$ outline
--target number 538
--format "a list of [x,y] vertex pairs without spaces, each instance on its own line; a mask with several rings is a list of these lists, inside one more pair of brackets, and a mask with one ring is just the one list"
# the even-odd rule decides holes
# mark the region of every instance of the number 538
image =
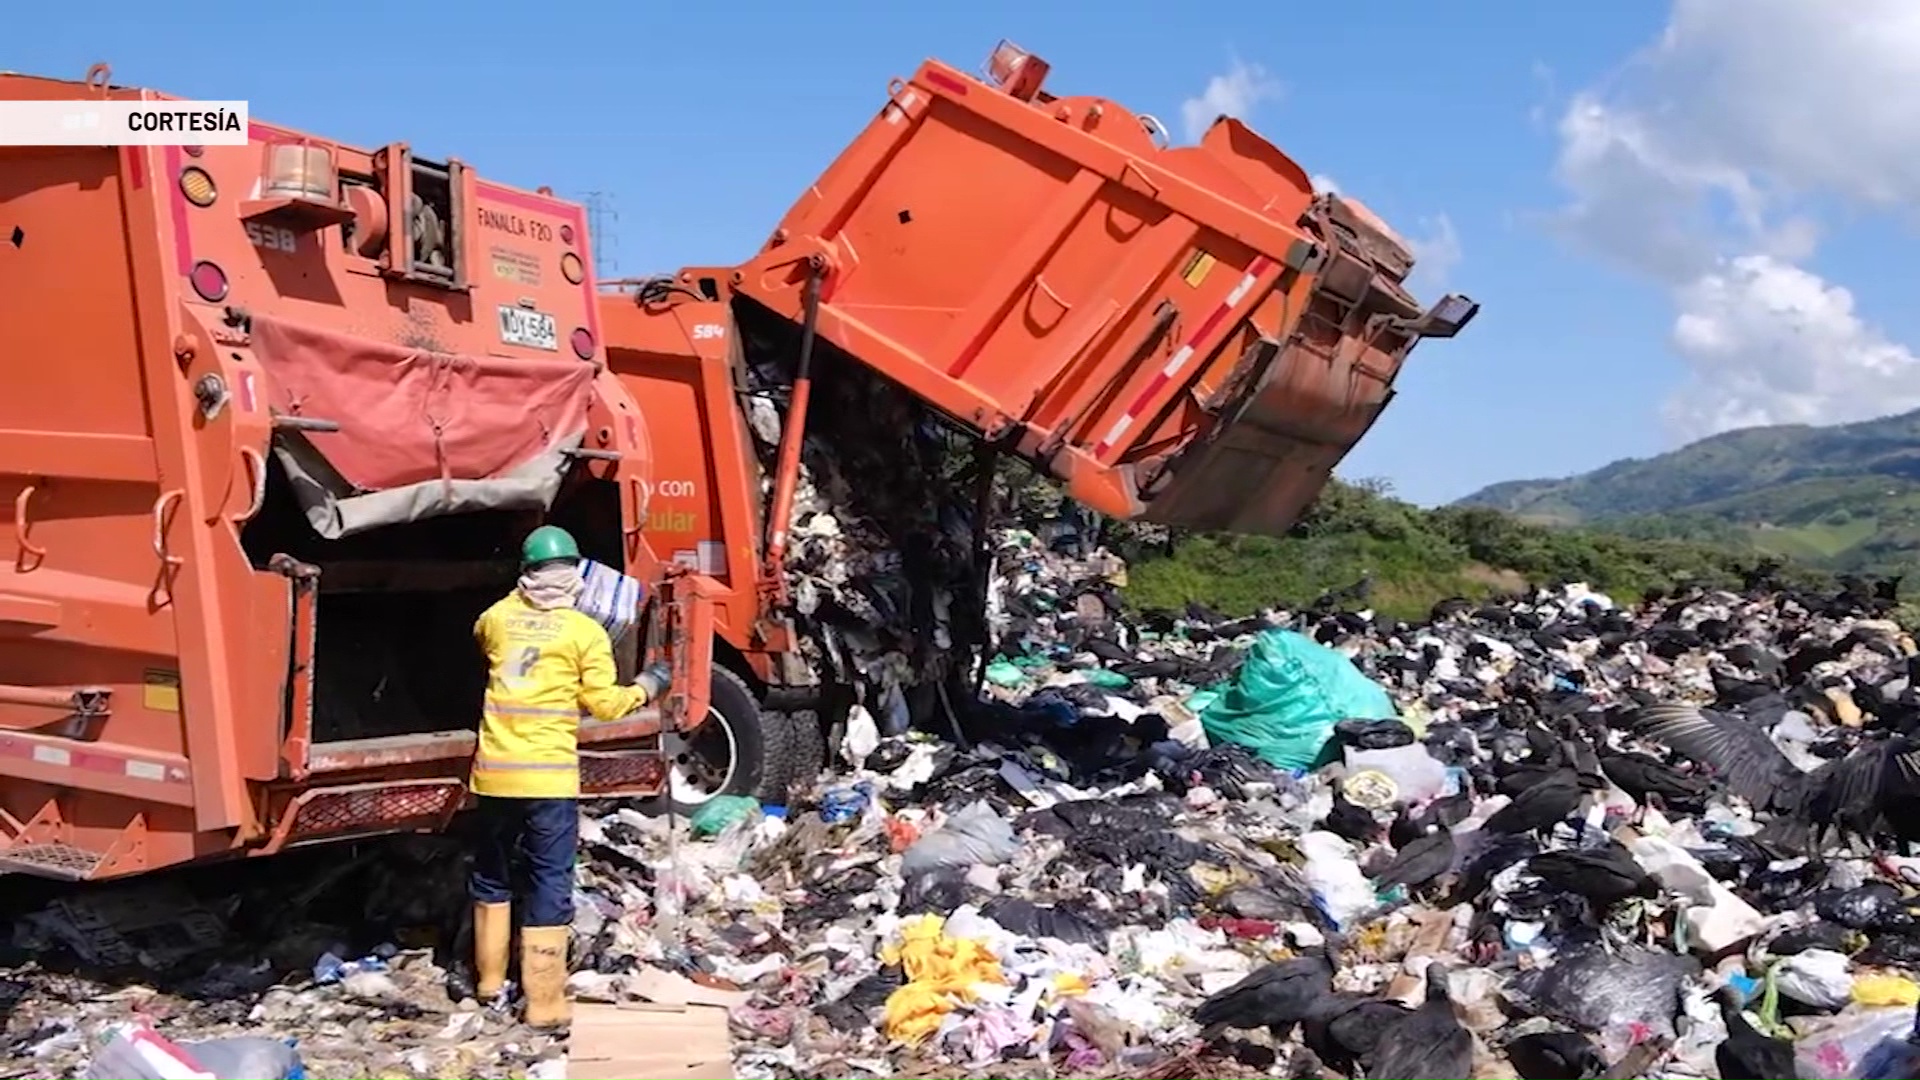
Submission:
[[297,253],[298,234],[287,228],[250,221],[245,223],[247,235],[254,246],[290,254]]

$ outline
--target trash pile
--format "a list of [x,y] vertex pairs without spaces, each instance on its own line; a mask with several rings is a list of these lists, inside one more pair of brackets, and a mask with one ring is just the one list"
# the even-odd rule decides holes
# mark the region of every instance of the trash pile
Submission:
[[[628,805],[601,807],[583,824],[573,991],[581,1002],[660,1001],[693,987],[723,996],[738,1077],[1920,1077],[1920,862],[1907,848],[1920,834],[1920,649],[1887,615],[1892,588],[1806,596],[1756,580],[1744,595],[1691,589],[1626,605],[1577,584],[1491,604],[1448,600],[1417,626],[1354,612],[1129,612],[1120,600],[1125,567],[1072,530],[1052,538],[1014,529],[998,535],[986,615],[995,649],[951,732],[903,734],[858,709],[830,769],[787,807],[723,796],[679,823]],[[75,1076],[150,1032],[182,1044],[251,1037],[242,1049],[316,1076],[570,1076],[569,1045],[447,994],[446,956],[461,951],[458,839],[408,838],[362,845],[350,861],[295,852],[242,892],[222,883],[113,886],[23,911],[0,963],[0,1077]]]
[[[841,355],[825,341],[818,342],[786,563],[801,653],[810,671],[856,689],[862,703],[890,732],[899,733],[934,707],[927,694],[910,703],[913,688],[932,687],[954,674],[954,662],[977,638],[980,615],[968,599],[977,592],[972,497],[948,470],[956,440],[918,398]],[[746,412],[762,469],[764,496],[771,497],[797,350],[764,344],[748,349]],[[777,324],[758,328],[761,335],[790,334],[792,327]]]

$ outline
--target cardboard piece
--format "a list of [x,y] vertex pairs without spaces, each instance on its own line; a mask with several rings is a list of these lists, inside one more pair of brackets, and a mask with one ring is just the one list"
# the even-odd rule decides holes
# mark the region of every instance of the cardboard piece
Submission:
[[748,1003],[751,993],[705,986],[679,974],[649,967],[636,971],[623,981],[622,990],[647,1002],[622,1005],[577,1003],[572,1024],[568,1061],[568,1080],[627,1080],[636,1076],[664,1080],[734,1080],[728,1019],[730,1009]]
[[734,1080],[727,1008],[700,1005],[668,1005],[650,1004],[610,1005],[581,1003],[576,1005],[572,1021],[567,1072],[568,1080],[627,1080],[638,1077],[666,1080]]

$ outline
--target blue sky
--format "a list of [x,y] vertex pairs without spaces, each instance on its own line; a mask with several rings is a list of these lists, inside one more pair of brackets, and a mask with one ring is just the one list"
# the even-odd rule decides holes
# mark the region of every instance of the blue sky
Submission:
[[[600,241],[618,272],[637,273],[744,259],[805,187],[884,101],[886,82],[933,55],[970,69],[1004,36],[1050,59],[1054,91],[1105,94],[1180,128],[1184,104],[1209,88],[1301,164],[1363,199],[1429,255],[1417,284],[1467,291],[1486,306],[1469,333],[1414,354],[1394,405],[1342,471],[1391,478],[1403,495],[1426,503],[1456,498],[1494,480],[1571,473],[1747,422],[1847,420],[1920,405],[1919,365],[1899,341],[1914,331],[1912,258],[1888,223],[1920,184],[1913,111],[1885,107],[1883,89],[1914,101],[1919,37],[1904,0],[1851,1],[1854,38],[1820,53],[1821,5],[1800,0],[1625,0],[1601,5],[1475,0],[1454,4],[1214,3],[1180,13],[1163,3],[898,5],[873,3],[688,5],[581,3],[434,5],[344,0],[318,5],[213,2],[178,8],[100,0],[80,8],[32,4],[9,13],[7,66],[75,78],[95,59],[112,63],[116,80],[195,97],[248,99],[257,117],[366,146],[404,138],[429,155],[455,154],[496,179],[576,196],[599,191],[618,214]],[[1804,109],[1809,93],[1881,102],[1880,114],[1835,125],[1833,111],[1783,119],[1729,105],[1755,99]],[[1793,143],[1780,124],[1870,149],[1864,173],[1836,171],[1833,150]],[[1829,89],[1778,74],[1782,54],[1830,63],[1847,77]],[[1763,93],[1768,81],[1793,83],[1794,101]]]

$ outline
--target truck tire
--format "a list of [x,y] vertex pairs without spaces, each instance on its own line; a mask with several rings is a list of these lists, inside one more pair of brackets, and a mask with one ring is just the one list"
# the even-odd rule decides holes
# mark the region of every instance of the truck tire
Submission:
[[685,736],[663,735],[660,743],[668,765],[667,789],[661,798],[670,799],[675,816],[687,816],[718,795],[745,795],[770,803],[783,803],[792,765],[788,725],[763,712],[745,682],[733,672],[716,666],[712,671],[708,720]]
[[783,713],[780,718],[786,722],[792,765],[789,780],[789,788],[803,797],[811,795],[813,789],[826,765],[827,746],[819,715],[810,709]]

